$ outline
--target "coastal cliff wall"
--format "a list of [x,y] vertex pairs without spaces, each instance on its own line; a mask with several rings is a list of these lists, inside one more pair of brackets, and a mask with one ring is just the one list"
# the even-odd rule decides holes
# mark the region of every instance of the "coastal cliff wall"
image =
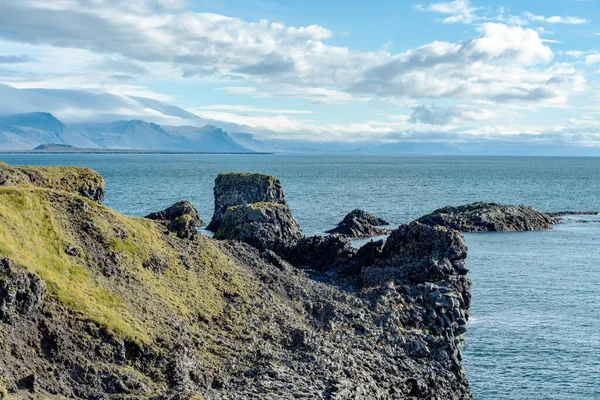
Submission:
[[286,246],[257,248],[238,239],[252,241],[252,228],[235,240],[217,240],[189,233],[190,226],[199,226],[201,218],[186,202],[172,221],[189,214],[184,230],[173,229],[167,211],[155,214],[156,220],[125,216],[69,191],[19,185],[0,187],[0,395],[11,399],[66,398],[97,399],[239,399],[254,398],[277,399],[470,399],[469,386],[460,360],[470,301],[470,284],[465,266],[467,249],[459,232],[415,223],[396,229],[387,242],[374,242],[357,251],[349,246],[348,239],[335,236],[304,238],[297,231]]

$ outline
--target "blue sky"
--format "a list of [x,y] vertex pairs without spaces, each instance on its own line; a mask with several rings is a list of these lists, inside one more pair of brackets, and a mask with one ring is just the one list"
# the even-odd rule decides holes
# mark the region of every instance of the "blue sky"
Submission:
[[[0,95],[10,93],[14,101],[0,105],[0,112],[49,111],[67,121],[142,118],[160,123],[183,124],[215,123],[229,130],[250,132],[263,139],[286,139],[323,142],[382,143],[407,141],[460,143],[481,142],[505,142],[600,147],[600,5],[597,0],[512,1],[312,1],[136,0],[128,2],[113,0],[23,0],[19,2],[0,0]],[[162,104],[176,105],[201,118],[196,121],[168,111]],[[97,94],[98,105],[81,100]]]

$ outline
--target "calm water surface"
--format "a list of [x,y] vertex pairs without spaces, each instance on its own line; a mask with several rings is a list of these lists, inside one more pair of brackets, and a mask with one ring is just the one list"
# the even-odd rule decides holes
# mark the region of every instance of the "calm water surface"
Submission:
[[[106,205],[125,214],[143,215],[163,208],[181,199],[192,200],[206,222],[211,219],[213,208],[212,181],[219,172],[246,171],[269,173],[280,178],[293,211],[306,234],[318,234],[332,227],[354,208],[364,208],[396,224],[408,222],[438,207],[480,201],[527,204],[546,211],[569,210],[600,210],[600,158],[445,157],[403,156],[376,157],[364,156],[196,155],[1,155],[0,159],[11,164],[44,165],[78,165],[94,168],[105,177],[107,184]],[[576,216],[551,231],[518,233],[466,234],[473,287],[473,302],[464,358],[473,391],[478,400],[516,399],[600,399],[600,319],[598,312],[600,265],[600,219],[589,217],[590,223],[578,223]]]

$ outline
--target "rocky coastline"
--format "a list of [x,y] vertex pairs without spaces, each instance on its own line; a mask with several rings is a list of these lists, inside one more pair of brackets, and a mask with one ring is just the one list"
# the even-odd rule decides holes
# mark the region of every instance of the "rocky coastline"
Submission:
[[[22,184],[7,171],[4,180],[16,183],[0,187],[0,361],[0,398],[168,399],[472,399],[461,356],[471,300],[471,287],[465,262],[468,251],[461,234],[455,230],[413,222],[395,229],[387,240],[372,242],[357,250],[344,235],[304,237],[288,206],[280,183],[276,178],[257,174],[221,174],[215,183],[215,213],[209,227],[216,232],[215,239],[193,233],[203,221],[191,203],[182,202],[142,219],[121,215],[99,204],[100,196],[86,196],[77,187]],[[97,182],[78,182],[88,189]],[[34,170],[44,182],[45,170]]]

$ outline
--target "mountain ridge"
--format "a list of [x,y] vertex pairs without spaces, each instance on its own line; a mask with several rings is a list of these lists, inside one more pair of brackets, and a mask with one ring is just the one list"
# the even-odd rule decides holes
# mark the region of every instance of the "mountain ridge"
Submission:
[[233,140],[228,133],[212,125],[206,125],[202,127],[161,125],[139,119],[122,120],[106,123],[91,123],[67,125],[50,113],[44,112],[33,112],[0,116],[0,150],[11,151],[19,151],[40,150],[49,145],[58,146],[69,146],[80,149],[134,150],[147,151],[180,151],[203,152],[251,153],[255,150],[248,149]]

